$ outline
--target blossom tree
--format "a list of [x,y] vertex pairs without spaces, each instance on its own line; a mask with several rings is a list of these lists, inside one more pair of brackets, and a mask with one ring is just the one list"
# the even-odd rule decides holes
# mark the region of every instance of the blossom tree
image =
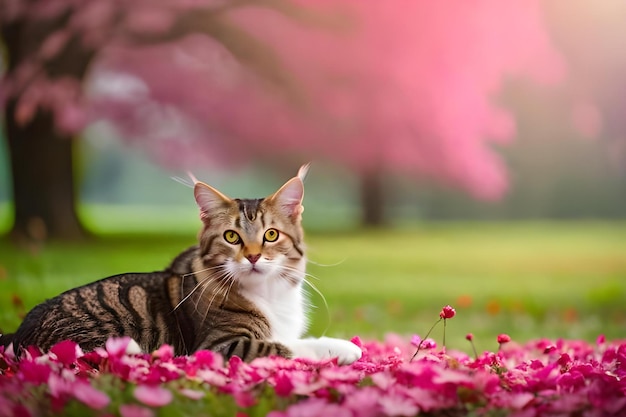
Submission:
[[[39,239],[47,237],[74,238],[82,236],[84,232],[76,216],[72,156],[72,137],[90,122],[99,119],[106,111],[89,92],[90,85],[107,84],[108,92],[115,88],[105,71],[97,71],[98,63],[108,57],[123,55],[123,51],[135,49],[149,49],[154,45],[173,43],[186,39],[192,34],[218,40],[225,51],[271,82],[279,82],[284,75],[271,60],[272,51],[229,23],[224,16],[230,8],[245,5],[245,1],[218,4],[219,2],[134,1],[14,0],[0,0],[0,31],[6,52],[6,68],[0,91],[0,100],[3,104],[13,184],[13,198],[15,206],[15,220],[12,233],[16,238]],[[287,2],[281,0],[255,1],[256,7],[271,7],[296,15],[297,9]],[[183,74],[176,74],[175,64],[166,78],[168,83],[177,83]],[[119,111],[125,111],[120,102]],[[165,58],[157,54],[156,60]]]
[[[545,33],[539,0],[516,0],[502,4],[496,0],[482,0],[474,3],[413,1],[409,3],[293,0],[231,1],[205,0],[191,1],[0,0],[2,33],[9,62],[2,86],[16,210],[14,234],[27,235],[42,229],[55,236],[76,236],[82,231],[74,213],[71,165],[71,137],[92,121],[105,120],[115,126],[127,141],[139,143],[158,161],[168,166],[190,168],[198,164],[241,163],[259,158],[281,161],[296,158],[293,164],[316,158],[335,160],[362,174],[369,195],[376,195],[375,182],[382,171],[393,170],[418,177],[431,177],[462,187],[478,198],[497,198],[506,190],[506,172],[490,146],[511,140],[515,129],[513,117],[494,101],[507,76],[526,76],[548,84],[562,78],[563,66]],[[365,217],[374,222],[380,220],[375,212]]]

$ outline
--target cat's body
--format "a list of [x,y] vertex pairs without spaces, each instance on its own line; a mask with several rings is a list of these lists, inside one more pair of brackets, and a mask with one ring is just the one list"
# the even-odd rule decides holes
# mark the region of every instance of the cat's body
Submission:
[[144,351],[150,352],[165,343],[171,345],[177,354],[188,354],[201,349],[215,350],[227,357],[236,355],[248,361],[260,356],[277,355],[288,357],[301,356],[316,359],[338,357],[339,363],[349,363],[361,357],[360,348],[349,342],[333,338],[301,339],[307,326],[303,285],[306,265],[301,222],[304,169],[275,193],[264,199],[244,200],[228,198],[206,184],[197,181],[194,192],[204,226],[199,236],[199,244],[181,253],[166,270],[150,273],[121,274],[70,290],[37,306],[30,311],[14,335],[6,335],[3,344],[12,342],[17,352],[31,344],[46,350],[59,341],[68,339],[77,342],[86,351],[103,345],[111,336],[131,336]]

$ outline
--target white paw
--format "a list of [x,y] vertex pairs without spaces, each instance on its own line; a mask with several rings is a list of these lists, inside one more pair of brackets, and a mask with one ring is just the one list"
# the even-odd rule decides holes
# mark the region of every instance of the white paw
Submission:
[[325,337],[317,339],[300,339],[291,341],[284,343],[293,353],[295,357],[299,357],[320,360],[332,358],[337,358],[338,364],[343,365],[351,364],[361,358],[362,352],[360,348],[353,343],[349,341],[341,339]]

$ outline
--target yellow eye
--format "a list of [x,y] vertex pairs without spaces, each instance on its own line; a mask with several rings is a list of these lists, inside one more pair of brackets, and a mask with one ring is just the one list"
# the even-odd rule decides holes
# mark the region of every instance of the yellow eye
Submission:
[[224,234],[224,239],[229,243],[235,245],[240,243],[241,239],[238,233],[232,230],[227,230]]
[[277,240],[279,236],[279,234],[278,230],[271,228],[267,230],[264,235],[264,240],[267,242],[273,242]]

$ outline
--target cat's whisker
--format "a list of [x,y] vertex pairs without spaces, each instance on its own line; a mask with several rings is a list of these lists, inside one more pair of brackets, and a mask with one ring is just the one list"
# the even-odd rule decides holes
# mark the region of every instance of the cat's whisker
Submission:
[[[221,276],[219,277],[220,281],[218,287],[214,291],[214,293],[210,300],[208,305],[205,310],[204,316],[204,320],[205,320],[212,305],[216,297],[219,295],[222,297],[222,303],[226,298],[228,289],[231,284],[230,281],[233,281],[232,274],[225,270]],[[199,299],[198,303],[203,297],[204,289]],[[224,292],[224,294],[221,293]]]
[[[176,304],[172,310],[173,311],[175,311],[193,295],[197,290],[199,288],[207,284],[207,281],[211,280],[211,276],[203,280],[195,285],[193,289]],[[185,293],[184,292],[184,275],[182,280],[181,278],[181,294]],[[190,274],[186,274],[187,276]]]
[[231,274],[227,279],[230,283],[230,284],[227,289],[223,299],[223,303],[227,301],[231,291],[236,281],[235,276]]
[[322,331],[322,336],[325,335],[329,328],[331,323],[331,318],[329,306],[325,297],[323,294],[315,285],[305,278],[304,281],[311,289],[319,295],[323,302],[325,308],[327,319],[327,324],[323,332]]
[[195,183],[199,181],[189,172],[188,171],[188,175],[191,177],[189,179],[176,176],[172,176],[171,179],[181,184],[190,188],[194,188]]
[[234,285],[236,281],[235,275],[229,271],[225,271],[225,272],[218,288],[209,302],[209,304],[205,310],[203,317],[202,324],[206,321],[212,305],[216,297],[219,295],[222,297],[221,301],[223,304],[227,300],[231,290]]
[[232,273],[228,271],[224,271],[224,273],[220,279],[220,283],[204,312],[202,323],[205,322],[211,309],[211,307],[217,296],[220,295],[222,299],[221,302],[224,303],[227,299],[231,289],[235,282],[235,277]]
[[294,275],[304,275],[305,277],[309,277],[315,279],[315,280],[319,280],[319,278],[312,274],[305,271],[303,271],[297,268],[286,265],[281,265],[280,267],[285,270],[287,270],[294,273]]
[[[301,279],[311,289],[320,296],[324,306],[326,312],[327,320],[327,324],[322,334],[325,335],[329,328],[331,323],[331,319],[329,306],[327,301],[324,295],[307,277],[318,280],[320,279],[312,274],[303,271],[297,268],[286,265],[281,265],[281,268],[285,271],[280,274],[281,278],[284,274],[290,277],[286,279],[294,279],[299,281]],[[311,302],[307,303],[309,308],[318,308]],[[300,278],[301,274],[305,277]],[[308,296],[308,291],[305,290]]]
[[348,258],[345,258],[333,264],[325,264],[310,260],[311,259],[307,259],[307,263],[318,266],[323,267],[332,267],[340,265],[344,263],[347,259]]
[[181,275],[181,278],[187,278],[187,277],[203,273],[204,272],[213,271],[218,270],[223,268],[223,265],[217,265],[215,266],[206,268],[191,272]]
[[[184,292],[184,283],[185,279],[191,276],[205,272],[216,270],[218,270],[221,268],[221,264],[213,267],[208,267],[204,269],[188,273],[181,275],[181,285],[180,283],[181,290],[181,294],[185,293]],[[212,278],[210,276],[197,283],[196,285],[189,294],[188,294],[173,308],[173,312],[188,299],[196,290],[200,286],[204,284],[206,280]]]
[[[223,286],[223,275],[218,275],[207,281],[202,285],[200,294],[195,300],[194,307],[197,312],[201,313],[201,304],[204,299],[204,295],[206,291],[210,291],[213,293],[213,297],[206,308],[202,307],[205,312],[209,310],[213,299],[219,294]],[[218,281],[218,284],[216,288],[211,285]]]
[[314,279],[319,281],[319,278],[314,275],[309,273],[305,273],[304,276],[307,277]]
[[[177,309],[193,295],[199,288],[203,288],[203,292],[211,283],[222,278],[218,275],[214,276],[215,275],[210,275],[201,281],[197,283],[195,287],[174,307],[173,312]],[[207,268],[196,272],[198,273],[205,272],[211,270],[219,270],[223,268],[220,264],[219,266]],[[187,274],[183,275],[181,282],[181,286],[183,286],[184,277],[189,276],[194,274]],[[197,310],[197,301],[195,306]]]
[[[202,314],[203,318],[202,323],[204,323],[210,310],[212,303],[214,299],[222,290],[224,284],[222,278],[220,278],[217,288],[212,288],[211,292],[213,295],[209,302],[208,306],[205,307],[202,305],[205,298],[204,295],[207,290],[209,290],[209,285],[204,285],[199,295],[195,300],[194,304],[194,308],[196,312]],[[213,282],[217,281],[217,278],[211,281]]]

